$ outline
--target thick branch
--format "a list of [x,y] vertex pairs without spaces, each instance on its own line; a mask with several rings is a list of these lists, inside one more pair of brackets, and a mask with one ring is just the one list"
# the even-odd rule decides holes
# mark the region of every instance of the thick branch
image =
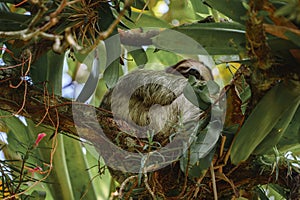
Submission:
[[[0,110],[3,110],[13,114],[18,114],[32,120],[37,123],[43,123],[43,124],[72,135],[77,136],[90,142],[96,147],[100,154],[106,162],[113,162],[116,160],[125,160],[128,153],[113,143],[121,131],[113,118],[112,114],[108,111],[107,111],[77,102],[73,102],[61,97],[53,95],[46,95],[48,93],[33,86],[29,86],[25,82],[17,88],[11,88],[8,82],[0,82],[1,93],[0,102]],[[129,166],[123,166],[127,169],[133,166],[137,166],[140,162],[140,158],[138,158]],[[117,154],[114,152],[120,152]]]
[[[42,123],[51,127],[58,127],[58,130],[80,137],[89,141],[100,142],[101,138],[97,132],[96,125],[87,124],[85,120],[90,118],[89,113],[83,112],[76,112],[76,109],[81,111],[90,110],[92,106],[74,102],[67,99],[53,95],[46,95],[47,93],[33,86],[23,83],[19,88],[11,88],[8,82],[0,82],[1,93],[0,102],[0,110],[3,110],[13,114],[18,114],[32,120],[37,123],[43,122]],[[103,130],[118,131],[120,130],[112,120],[111,112],[92,107],[96,114],[97,119]],[[81,123],[74,124],[74,112],[81,117]],[[24,108],[20,110],[23,104],[24,102]],[[78,129],[80,129],[80,133],[78,133]]]
[[159,30],[153,30],[145,31],[142,29],[137,29],[129,30],[125,31],[121,29],[118,30],[120,37],[122,45],[123,44],[133,46],[140,46],[138,47],[145,45],[152,45],[152,37],[156,36],[159,34]]

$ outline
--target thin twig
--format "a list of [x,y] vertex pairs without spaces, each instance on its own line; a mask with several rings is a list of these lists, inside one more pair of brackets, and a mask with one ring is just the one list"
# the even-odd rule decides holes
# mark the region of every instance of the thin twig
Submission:
[[229,183],[233,190],[236,197],[239,197],[239,192],[235,187],[235,186],[231,180],[223,173],[217,173],[218,178],[219,178],[227,182],[228,183]]
[[147,173],[143,173],[144,175],[144,183],[146,188],[150,194],[153,200],[157,199],[156,198],[155,195],[150,186],[148,182],[148,178]]
[[[21,79],[21,81],[15,86],[10,83],[10,87],[14,89],[18,88],[23,82],[24,84],[24,90],[23,101],[21,106],[19,110],[13,115],[17,115],[24,109],[26,101],[27,93],[27,81],[25,79]],[[30,51],[28,51],[30,50],[26,51],[29,55],[28,59],[22,63],[21,77],[26,77],[29,73],[32,60],[32,55]],[[26,71],[25,73],[23,72],[24,66],[26,62],[28,62],[28,66]]]
[[136,24],[138,22],[143,13],[146,9],[149,4],[150,0],[147,0],[147,1],[144,6],[142,10],[136,19],[135,22]]
[[213,188],[214,200],[218,200],[218,198],[217,189],[215,176],[213,163],[211,161],[210,171],[211,175],[212,183]]
[[95,43],[90,47],[91,48],[83,49],[81,53],[84,53],[82,54],[89,52],[98,46],[100,42],[109,37],[117,26],[121,20],[124,16],[127,9],[131,4],[132,2],[132,0],[126,0],[124,3],[124,7],[120,12],[118,16],[109,27],[107,30],[99,34],[98,38],[96,38]]
[[125,181],[124,180],[120,186],[119,193],[119,199],[122,199],[123,197],[123,192],[127,183],[128,183],[133,179],[138,179],[138,176],[137,175],[133,175],[133,176],[128,177]]
[[43,9],[40,9],[31,22],[28,27],[28,28],[22,30],[16,31],[0,31],[0,37],[3,38],[13,39],[15,38],[27,41],[35,37],[41,36],[47,39],[56,40],[58,36],[49,34],[50,33],[44,33],[59,22],[59,20],[55,17],[60,13],[61,13],[63,9],[66,5],[66,0],[63,0],[60,5],[54,12],[50,14],[50,20],[43,26],[34,30],[33,25],[35,25],[37,22],[43,15],[46,12],[47,8],[43,7]]
[[43,122],[48,114],[49,113],[50,103],[48,96],[49,96],[48,93],[48,91],[45,85],[45,83],[43,84],[44,88],[44,94],[43,98],[44,96],[44,101],[45,113],[41,119],[37,124],[36,126],[39,126],[42,122],[43,124]]
[[185,192],[187,187],[188,177],[189,170],[190,160],[191,152],[190,148],[188,149],[187,162],[185,172],[185,177],[183,186],[181,192],[178,196],[178,197],[182,197],[183,196]]
[[28,26],[29,31],[30,30],[33,30],[35,25],[37,24],[40,19],[42,19],[43,15],[45,14],[48,9],[47,8],[44,4],[42,4],[37,12],[37,13],[33,18]]
[[196,184],[196,188],[194,194],[193,193],[193,198],[196,198],[197,197],[200,190],[200,186],[202,181],[206,175],[207,173],[207,169],[204,174],[203,172],[203,175],[199,178],[198,179]]

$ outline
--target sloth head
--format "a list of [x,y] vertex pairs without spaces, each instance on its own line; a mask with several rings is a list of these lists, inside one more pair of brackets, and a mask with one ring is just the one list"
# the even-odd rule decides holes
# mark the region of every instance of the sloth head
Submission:
[[213,80],[213,77],[210,69],[202,62],[191,59],[185,59],[172,66],[168,67],[166,70],[167,73],[179,74],[187,78],[191,75],[195,76],[196,79],[205,81],[212,80]]

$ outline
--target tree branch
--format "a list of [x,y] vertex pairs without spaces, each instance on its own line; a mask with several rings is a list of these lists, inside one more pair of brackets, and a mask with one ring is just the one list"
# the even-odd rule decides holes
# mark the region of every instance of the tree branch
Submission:
[[[96,124],[90,124],[84,119],[88,119],[91,117],[88,112],[77,112],[78,116],[82,119],[80,123],[75,124],[73,115],[75,110],[74,109],[81,111],[87,110],[92,108],[96,113],[98,125],[101,124],[102,131],[118,132],[120,131],[112,119],[112,115],[109,111],[101,110],[97,108],[77,102],[73,102],[65,98],[53,95],[46,95],[48,93],[34,86],[30,86],[24,81],[20,87],[16,88],[11,88],[9,82],[0,82],[1,93],[0,102],[0,109],[10,113],[15,114],[20,110],[22,104],[24,103],[24,107],[18,114],[32,120],[37,123],[43,122],[41,123],[50,127],[54,127],[53,121],[58,121],[56,112],[58,112],[59,122],[59,130],[75,136],[77,136],[89,141],[93,141],[93,143],[101,142],[102,139],[97,132],[98,129]],[[80,129],[80,133],[78,133],[78,129]]]
[[[101,151],[101,156],[108,158],[113,154],[112,149],[108,140],[114,141],[115,137],[120,133],[120,129],[114,120],[112,114],[108,111],[104,110],[80,103],[71,101],[62,97],[53,95],[49,95],[44,91],[34,86],[27,85],[27,89],[25,98],[24,97],[27,82],[24,81],[20,87],[16,88],[11,88],[9,82],[0,82],[1,93],[0,102],[0,109],[13,114],[19,111],[25,99],[24,107],[19,114],[37,123],[41,123],[53,128],[59,117],[59,130],[75,136],[80,137],[93,143],[96,147],[100,147]],[[229,164],[225,167],[226,175],[230,181],[234,184],[237,189],[250,189],[259,184],[275,183],[275,174],[270,174],[270,171],[266,171],[260,172],[259,166],[253,164],[253,158],[251,158],[239,166],[231,173],[232,169],[236,167]],[[155,172],[157,179],[160,185],[170,185],[171,189],[165,186],[164,190],[166,191],[175,189],[173,183],[177,181],[178,176],[170,177],[166,180],[166,171],[173,171],[182,174],[181,177],[185,177],[180,169],[174,171],[174,165],[170,165]],[[229,183],[225,182],[217,176],[217,184],[219,195],[228,197],[233,195],[234,191]],[[278,183],[288,188],[289,186],[284,177],[286,177],[287,169],[283,168],[280,172]],[[189,181],[187,187],[192,188],[197,187],[194,182]],[[96,120],[94,122],[90,120],[93,115],[90,111],[95,111]],[[209,199],[213,197],[212,193],[205,193],[205,198]],[[175,187],[180,191],[182,187],[182,183]],[[203,184],[210,185],[206,178]],[[106,133],[107,138],[100,133],[102,131]],[[150,180],[151,188],[153,183]],[[120,159],[124,159],[121,154]],[[209,179],[209,174],[205,176]]]
[[119,35],[120,35],[121,43],[125,45],[134,46],[140,46],[138,47],[145,45],[152,45],[152,37],[156,36],[161,32],[158,30],[154,30],[144,31],[143,29],[139,29],[127,30],[125,31],[121,29],[118,29]]

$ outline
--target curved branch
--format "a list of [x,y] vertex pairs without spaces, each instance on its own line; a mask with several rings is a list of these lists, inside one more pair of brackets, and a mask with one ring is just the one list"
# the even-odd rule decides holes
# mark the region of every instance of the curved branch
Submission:
[[[18,111],[23,103],[24,103],[24,108],[19,114],[38,123],[42,122],[43,124],[53,128],[53,122],[56,118],[56,113],[55,109],[57,109],[59,118],[59,130],[75,136],[77,136],[89,141],[97,142],[101,142],[101,138],[97,132],[97,129],[95,129],[95,125],[91,126],[84,123],[84,119],[90,118],[89,113],[80,112],[82,119],[82,123],[75,124],[73,116],[72,107],[75,104],[83,110],[92,106],[88,105],[77,102],[73,102],[65,98],[53,95],[49,96],[46,96],[47,93],[38,88],[34,86],[27,86],[27,90],[25,94],[25,84],[23,84],[17,88],[11,88],[8,82],[0,82],[1,93],[0,102],[0,109],[8,112],[12,114],[11,116]],[[111,113],[109,111],[101,110],[93,107],[96,113],[97,119],[103,130],[119,131],[117,125],[113,122]],[[78,133],[78,127],[80,130],[80,136]],[[27,96],[24,98],[24,94]],[[22,101],[25,99],[25,103]],[[48,117],[43,117],[46,115]]]

